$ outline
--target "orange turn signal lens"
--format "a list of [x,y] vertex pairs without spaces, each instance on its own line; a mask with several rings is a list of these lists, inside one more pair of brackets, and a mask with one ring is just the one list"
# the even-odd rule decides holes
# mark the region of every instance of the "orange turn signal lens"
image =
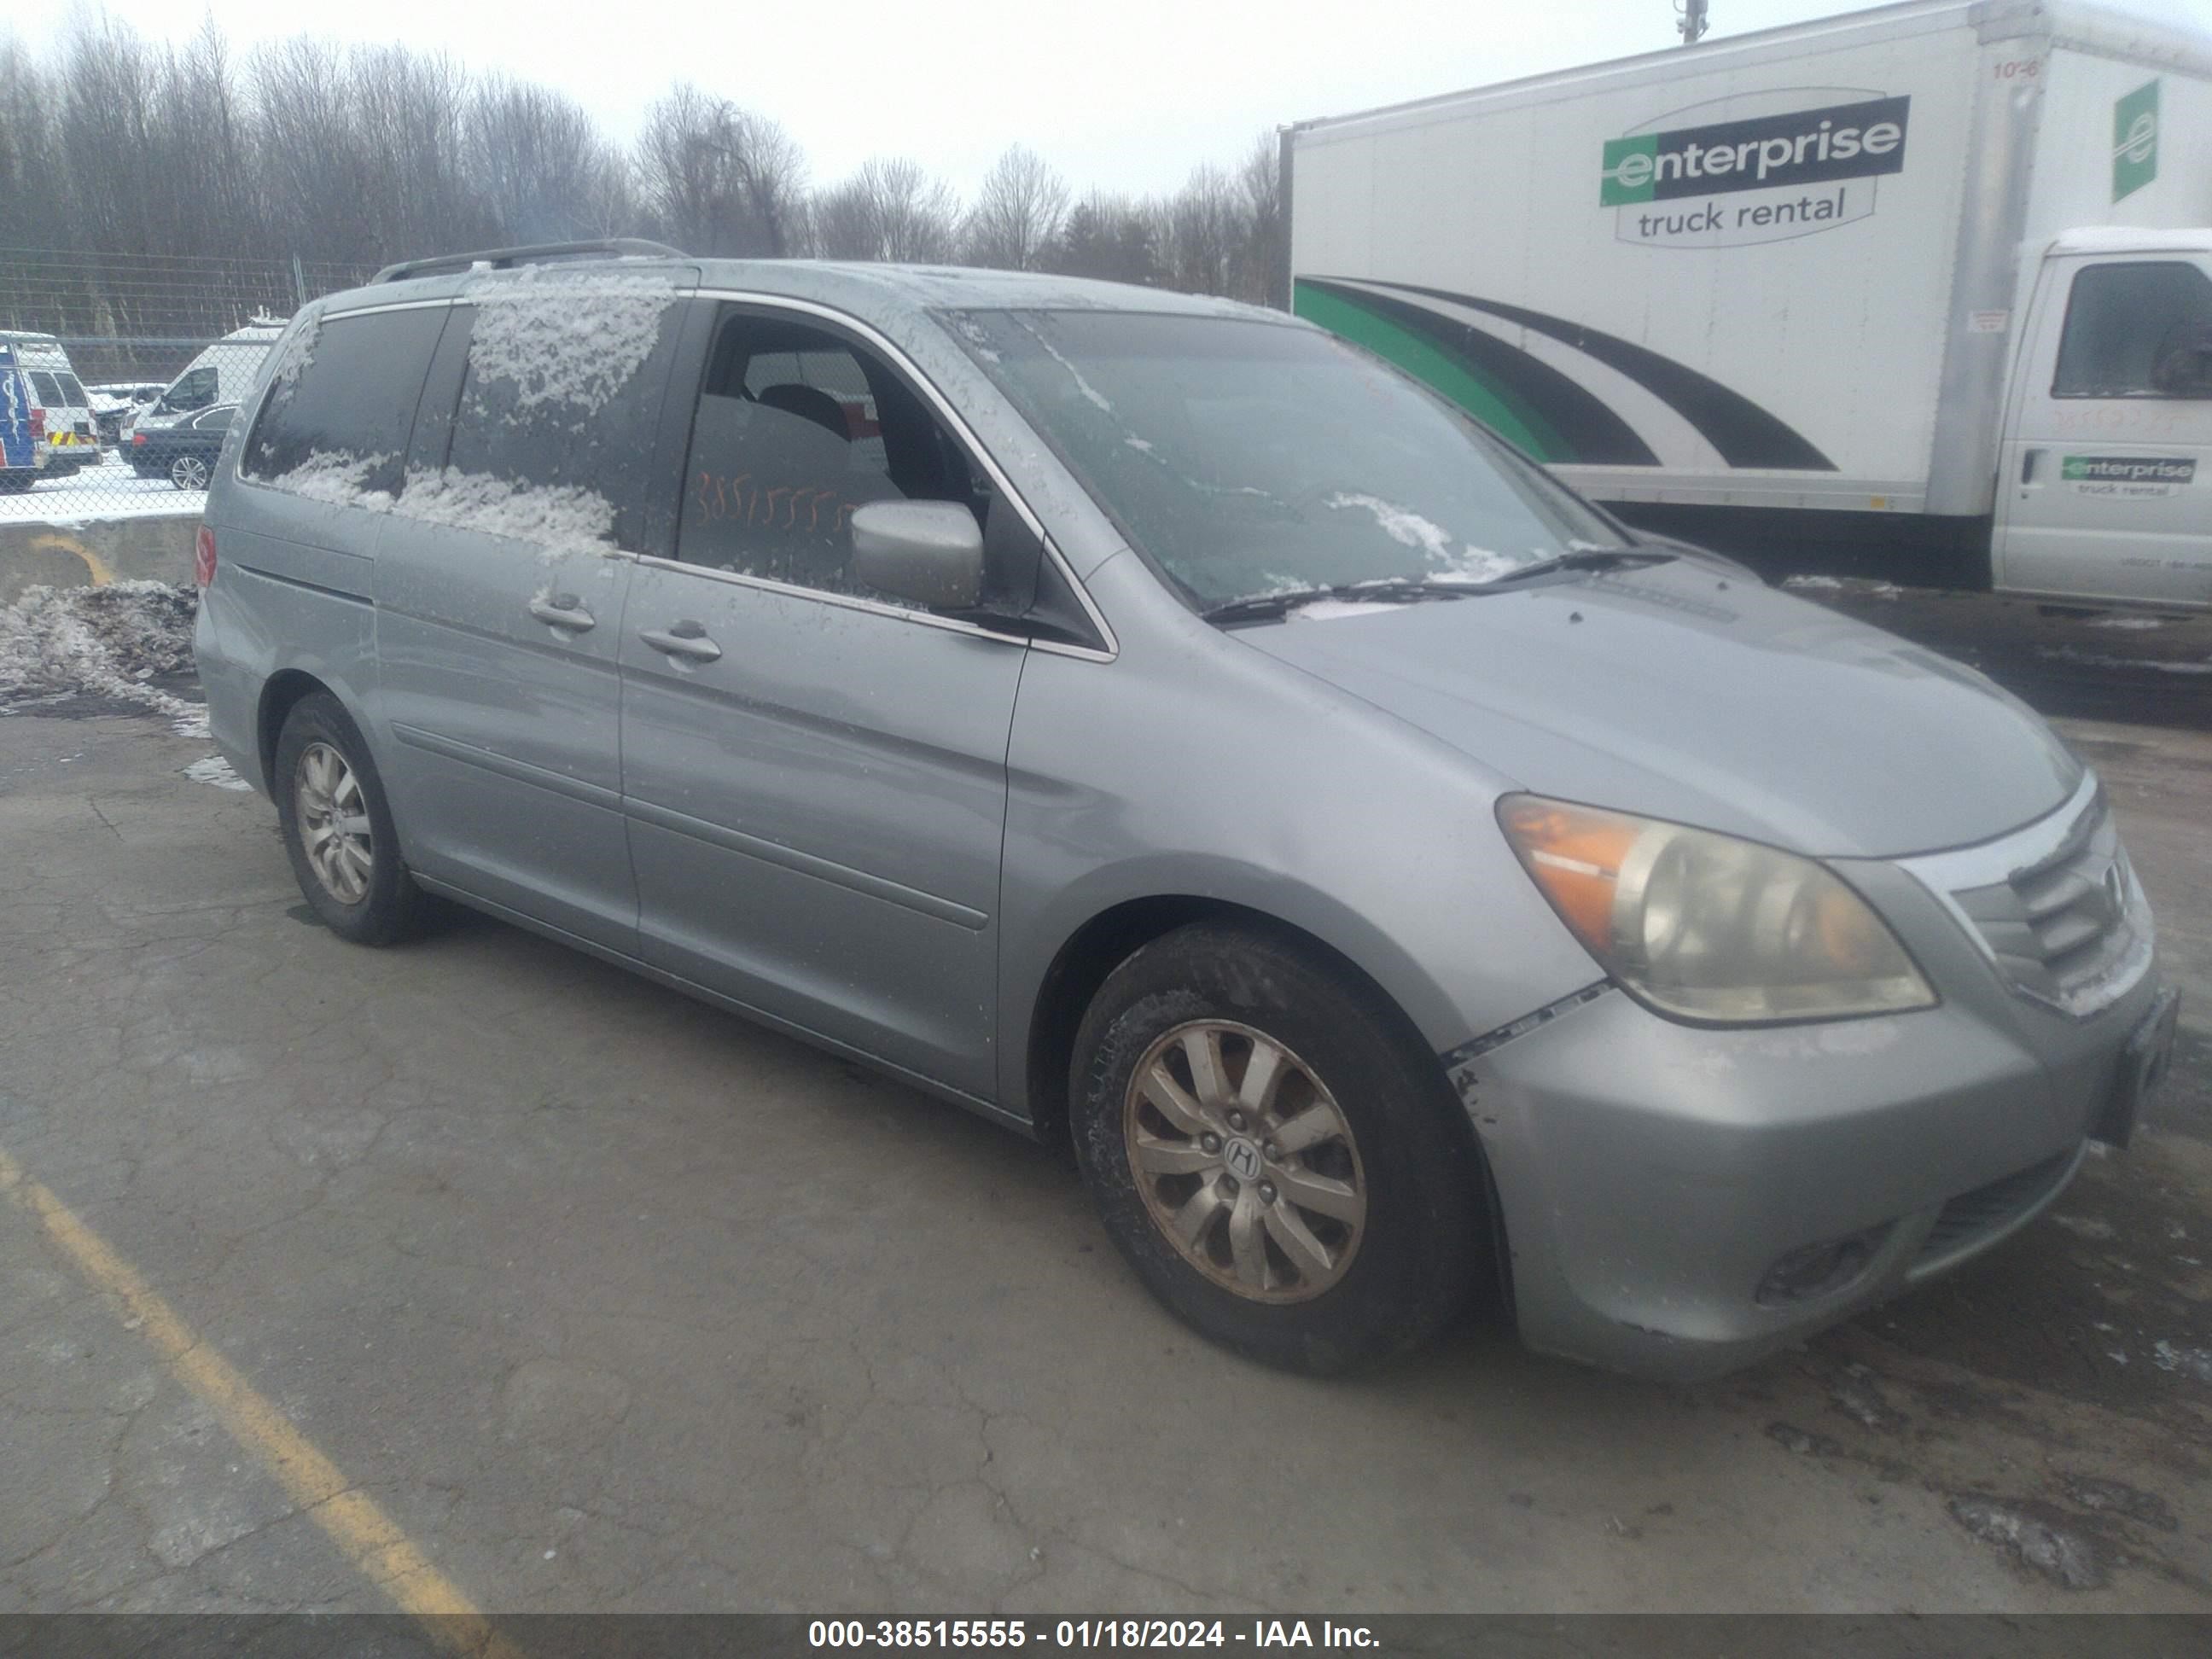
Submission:
[[1643,821],[1613,813],[1528,796],[1516,796],[1500,804],[1500,822],[1529,873],[1573,932],[1589,949],[1603,956],[1612,950],[1615,899],[1620,871],[1645,825]]

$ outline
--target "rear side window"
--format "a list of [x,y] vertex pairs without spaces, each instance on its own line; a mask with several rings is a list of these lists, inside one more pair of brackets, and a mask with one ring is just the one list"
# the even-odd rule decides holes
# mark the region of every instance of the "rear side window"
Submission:
[[66,403],[58,376],[51,371],[30,371],[34,393],[42,405],[49,407],[58,406]]
[[56,376],[65,403],[74,406],[87,406],[88,400],[83,386],[73,374],[64,372]]
[[2133,262],[2087,266],[2073,281],[2052,388],[2056,398],[2104,398],[2189,395],[2173,383],[2171,364],[2212,331],[2212,279],[2191,264],[2158,262]]
[[272,388],[246,446],[240,468],[246,476],[326,498],[358,492],[394,493],[398,487],[421,386],[447,315],[445,307],[434,307],[324,319],[305,365]]
[[466,329],[467,356],[446,465],[450,473],[511,491],[556,492],[616,510],[639,501],[650,468],[652,441],[678,340],[676,293],[665,281],[624,277],[592,279],[549,272],[531,280],[501,283],[456,313],[454,327]]

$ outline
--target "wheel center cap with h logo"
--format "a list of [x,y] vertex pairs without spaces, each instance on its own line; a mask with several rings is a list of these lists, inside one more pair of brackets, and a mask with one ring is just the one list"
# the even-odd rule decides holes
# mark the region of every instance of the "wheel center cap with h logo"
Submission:
[[1262,1159],[1259,1148],[1249,1139],[1236,1137],[1227,1140],[1223,1146],[1222,1161],[1226,1171],[1240,1181],[1249,1182],[1257,1180],[1262,1170]]

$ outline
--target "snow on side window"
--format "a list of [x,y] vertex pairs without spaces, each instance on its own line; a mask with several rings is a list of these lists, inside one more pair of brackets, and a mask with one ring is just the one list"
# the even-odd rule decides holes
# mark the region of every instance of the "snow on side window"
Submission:
[[545,404],[563,404],[585,416],[595,414],[615,398],[644,363],[658,341],[664,316],[678,298],[676,288],[664,276],[574,273],[555,266],[532,266],[514,276],[480,281],[468,291],[477,310],[468,356],[473,377],[513,383],[513,405],[519,413]]
[[397,458],[388,453],[358,456],[344,452],[319,452],[269,484],[309,500],[392,514],[400,519],[534,543],[546,556],[578,552],[608,554],[616,550],[613,503],[595,492],[578,487],[531,485],[452,468],[409,471],[399,493],[374,487],[372,480],[389,473]]
[[279,388],[289,387],[313,362],[313,349],[320,335],[322,319],[319,306],[303,313],[295,324],[269,353],[263,368],[268,385]]
[[290,471],[266,481],[274,488],[328,504],[361,507],[377,511],[389,511],[394,502],[391,491],[370,487],[370,479],[387,474],[395,458],[387,452],[362,457],[339,451],[314,453]]
[[[446,320],[442,309],[425,308],[324,319],[309,360],[265,398],[246,446],[242,470],[249,477],[273,482],[316,465],[318,456],[382,457],[382,464],[359,481],[362,488],[389,493],[398,487],[399,467],[431,356]],[[307,477],[325,479],[319,470]]]
[[575,486],[522,485],[489,475],[465,472],[451,469],[410,471],[395,510],[399,517],[535,543],[547,555],[583,552],[606,554],[616,550],[614,505],[598,492]]

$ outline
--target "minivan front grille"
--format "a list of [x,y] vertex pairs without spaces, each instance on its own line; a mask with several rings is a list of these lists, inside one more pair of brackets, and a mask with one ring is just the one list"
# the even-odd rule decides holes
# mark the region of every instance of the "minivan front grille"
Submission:
[[2076,1015],[2106,1006],[2131,980],[2130,969],[2148,954],[2148,916],[2101,790],[2096,789],[2054,842],[1990,883],[1950,888],[1948,897],[1979,937],[2007,983],[2023,994]]

